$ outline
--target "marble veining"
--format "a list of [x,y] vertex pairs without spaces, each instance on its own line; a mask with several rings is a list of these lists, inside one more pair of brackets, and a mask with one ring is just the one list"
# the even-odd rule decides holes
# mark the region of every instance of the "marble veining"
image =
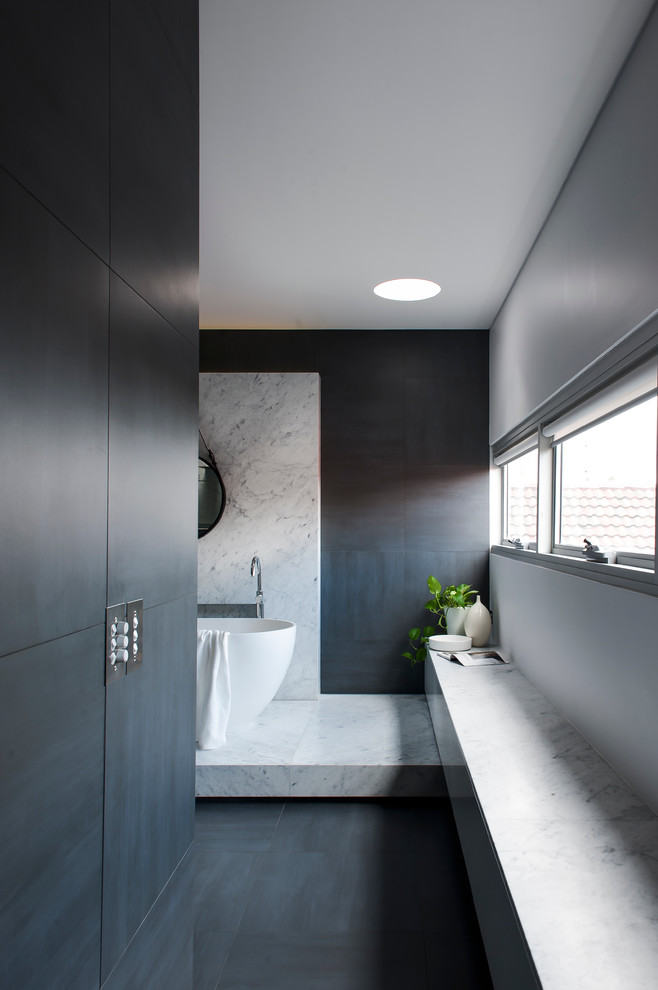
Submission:
[[447,758],[460,762],[460,746],[544,990],[561,990],[565,987],[648,990],[655,988],[658,969],[658,817],[516,668],[462,668],[434,655],[432,661],[440,683],[442,695],[428,676],[428,705],[434,717],[445,703],[459,735],[459,745],[449,752],[442,745],[442,728],[437,734],[444,764]]
[[320,695],[316,702],[274,700],[252,726],[229,735],[226,745],[216,750],[197,751],[197,796],[208,796],[442,796],[446,795],[445,782],[425,697],[418,695]]
[[196,765],[283,765],[291,763],[299,746],[299,742],[317,706],[316,702],[277,701],[270,704],[253,724],[228,735],[226,744],[215,750],[197,750]]
[[266,617],[291,620],[297,624],[296,646],[291,665],[276,697],[283,700],[312,700],[317,698],[319,679],[319,376],[315,374],[203,374],[199,375],[200,429],[217,459],[227,490],[227,507],[219,526],[198,543],[198,597],[200,603],[242,603],[254,600],[255,584],[249,573],[250,558],[257,552],[262,562]]
[[437,762],[438,753],[426,707],[418,705],[418,696],[342,695],[323,695],[315,717],[306,728],[295,756],[295,762],[347,765],[396,764],[420,764]]

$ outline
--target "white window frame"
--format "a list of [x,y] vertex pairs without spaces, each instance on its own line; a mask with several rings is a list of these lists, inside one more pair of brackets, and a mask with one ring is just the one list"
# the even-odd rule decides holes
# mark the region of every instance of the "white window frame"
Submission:
[[[552,481],[554,497],[553,530],[551,552],[564,555],[582,556],[582,547],[557,542],[560,521],[561,503],[562,443],[618,415],[657,394],[657,382],[656,361],[651,361],[642,365],[595,393],[588,399],[556,419],[542,426],[542,433],[550,442],[553,449],[553,474]],[[655,554],[623,551],[614,552],[609,556],[609,563],[655,570]]]
[[[494,545],[493,552],[505,555],[515,554],[541,565],[582,575],[596,580],[658,595],[658,555],[621,551],[610,555],[608,564],[586,560],[580,547],[556,543],[559,502],[560,466],[558,452],[559,444],[570,437],[658,393],[658,359],[654,356],[629,370],[625,370],[613,379],[598,382],[598,388],[579,402],[563,408],[555,407],[549,419],[536,421],[536,430],[493,456],[493,463],[500,473],[501,510],[500,531],[503,535],[507,517],[505,465],[537,445],[538,450],[537,543],[521,550],[502,543]],[[656,547],[658,552],[658,484],[657,480],[656,505]],[[655,460],[658,467],[658,448]]]
[[[493,461],[494,465],[500,469],[500,500],[501,508],[500,531],[502,535],[503,544],[510,545],[509,541],[513,535],[508,532],[508,510],[507,479],[507,468],[509,464],[530,452],[539,448],[539,433],[535,430],[523,439],[506,450],[500,455],[494,456]],[[533,541],[525,549],[537,551],[537,542]],[[535,532],[538,532],[538,518],[535,525]],[[537,478],[537,493],[539,496],[539,483]]]

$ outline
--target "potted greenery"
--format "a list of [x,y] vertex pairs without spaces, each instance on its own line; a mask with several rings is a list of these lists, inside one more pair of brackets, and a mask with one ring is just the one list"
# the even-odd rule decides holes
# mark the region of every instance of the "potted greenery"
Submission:
[[467,611],[478,591],[472,590],[469,584],[452,585],[446,586],[443,590],[440,583],[431,575],[427,580],[428,587],[433,596],[425,605],[425,609],[440,615],[439,627],[445,627],[448,634],[464,635],[464,621]]
[[466,611],[472,603],[471,599],[478,593],[467,584],[443,586],[435,577],[430,576],[427,581],[428,588],[433,596],[425,605],[425,609],[437,615],[437,626],[415,627],[408,631],[410,649],[401,654],[415,665],[426,660],[429,637],[434,635],[444,627],[451,634],[463,634],[464,630],[463,624]]

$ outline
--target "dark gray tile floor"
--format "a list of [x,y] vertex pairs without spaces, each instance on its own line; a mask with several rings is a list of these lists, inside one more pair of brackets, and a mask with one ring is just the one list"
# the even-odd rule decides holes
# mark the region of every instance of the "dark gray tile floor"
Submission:
[[289,801],[208,799],[197,802],[194,860],[194,990],[390,990],[492,990],[457,836],[448,800],[306,800]]

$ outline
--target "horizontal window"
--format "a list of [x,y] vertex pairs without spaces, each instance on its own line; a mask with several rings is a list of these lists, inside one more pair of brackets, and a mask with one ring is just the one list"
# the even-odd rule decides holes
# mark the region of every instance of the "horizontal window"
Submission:
[[623,573],[633,582],[633,573],[646,575],[638,580],[656,585],[656,519],[658,443],[658,394],[657,362],[655,358],[611,380],[577,404],[567,406],[548,421],[536,421],[535,432],[493,458],[500,470],[502,485],[502,534],[507,545],[537,551],[530,556],[544,565],[549,559],[562,560],[565,568],[583,567],[582,560],[593,562],[583,572],[591,576],[603,573],[597,565],[610,564],[605,581],[613,581]]
[[536,544],[537,535],[538,452],[536,447],[507,462],[503,468],[504,500],[504,536],[508,541],[521,543],[525,547],[531,544]]
[[578,546],[583,550],[586,540],[611,554],[624,551],[636,554],[654,555],[655,550],[656,476],[656,397],[652,396],[603,420],[556,444],[556,483],[555,546]]

